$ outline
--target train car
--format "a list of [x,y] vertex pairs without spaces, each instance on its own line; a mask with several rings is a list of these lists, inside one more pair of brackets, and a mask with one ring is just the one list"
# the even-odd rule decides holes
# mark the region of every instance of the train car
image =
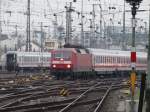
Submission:
[[30,52],[14,51],[9,51],[8,53],[7,51],[6,58],[6,68],[8,71],[23,70],[38,70],[42,68],[44,69],[48,69],[50,68],[50,64],[51,54],[50,52]]
[[78,48],[59,48],[61,49],[54,50],[50,53],[52,53],[51,64],[52,64],[51,67],[52,74],[54,74],[58,76],[59,78],[59,75],[64,76],[68,75],[68,74],[72,75],[73,74],[79,73],[83,73],[87,72],[92,71],[92,56],[87,50]]
[[[52,52],[51,65],[52,63],[51,69],[54,75],[58,76],[59,75],[64,76],[69,75],[66,73],[70,73],[72,75],[84,75],[89,76],[89,74],[94,75],[102,76],[115,75],[129,75],[130,70],[131,71],[130,52],[130,51],[111,50],[99,49],[91,49],[73,48],[60,48],[62,49],[57,49],[53,51]],[[147,62],[146,64],[147,57],[147,53],[143,52],[137,52],[137,62],[135,63],[136,69],[137,72],[138,70],[138,73],[143,72],[146,70]]]
[[0,69],[1,71],[5,71],[6,67],[6,54],[2,54],[4,55],[1,55],[0,60]]
[[[89,49],[91,54],[92,54],[93,58],[92,56],[93,67],[94,71],[98,74],[105,74],[103,75],[110,74],[114,74],[112,75],[121,74],[129,74],[129,73],[131,70],[130,53],[130,51],[126,51],[112,50],[96,49]],[[143,72],[146,70],[146,66],[147,66],[146,62],[147,58],[147,53],[143,52],[137,52],[137,62],[135,63],[136,69],[137,72],[138,70],[138,73]]]

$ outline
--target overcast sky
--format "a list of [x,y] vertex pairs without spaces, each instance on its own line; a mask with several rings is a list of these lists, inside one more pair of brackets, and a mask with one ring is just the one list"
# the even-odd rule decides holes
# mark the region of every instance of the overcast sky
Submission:
[[[53,25],[52,24],[54,20],[55,20],[53,15],[54,13],[58,13],[58,25],[61,25],[65,27],[65,10],[64,6],[68,3],[74,1],[72,0],[31,0],[31,25],[33,30],[38,29],[40,29],[40,21],[41,23],[42,21],[45,26],[51,26],[48,28],[50,29],[46,28],[44,29],[48,31],[50,30],[52,33],[53,29]],[[3,31],[3,32],[7,32],[11,33],[12,32],[16,30],[13,26],[17,24],[18,26],[18,30],[23,31],[25,32],[26,20],[26,15],[25,15],[27,8],[27,0],[1,0],[2,4],[2,14],[1,19],[3,26],[2,25]],[[103,23],[105,22],[107,26],[112,24],[109,18],[113,19],[114,24],[118,26],[118,22],[121,23],[120,25],[122,25],[122,19],[123,3],[125,1],[121,0],[83,0],[84,7],[83,7],[85,19],[84,17],[84,29],[87,30],[89,29],[89,20],[93,17],[89,14],[92,10],[92,4],[101,4],[103,17]],[[150,0],[143,0],[140,6],[139,10],[148,10],[143,12],[138,12],[136,17],[138,18],[138,25],[143,25],[145,21],[146,22],[148,23],[148,12],[149,8]],[[74,9],[77,11],[72,13],[73,21],[73,25],[76,29],[74,30],[78,30],[80,27],[79,22],[80,24],[80,16],[75,12],[81,11],[81,0],[77,0],[77,2],[72,4]],[[96,19],[96,23],[99,24],[100,16],[100,10],[99,5],[95,5]],[[126,24],[127,26],[131,26],[131,13],[127,11],[126,16]],[[130,6],[126,2],[126,10],[130,10]],[[109,7],[114,7],[117,8],[113,10],[109,10]],[[11,13],[7,12],[11,11]]]

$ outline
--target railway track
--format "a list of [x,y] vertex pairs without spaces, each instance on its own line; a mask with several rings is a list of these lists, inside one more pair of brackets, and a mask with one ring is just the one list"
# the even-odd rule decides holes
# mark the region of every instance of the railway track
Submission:
[[[40,112],[45,111],[49,111],[66,112],[69,111],[65,109],[64,111],[62,110],[67,107],[71,104],[69,107],[72,111],[76,108],[92,105],[95,107],[99,105],[98,110],[101,105],[97,103],[101,101],[105,95],[106,92],[109,93],[109,91],[116,88],[117,89],[121,87],[122,87],[121,82],[123,80],[118,81],[117,79],[102,79],[104,80],[86,81],[55,81],[38,84],[36,86],[35,82],[32,86],[34,85],[35,89],[31,88],[29,90],[25,89],[23,90],[25,91],[16,92],[9,94],[0,97],[1,104],[0,111],[5,112],[13,111],[14,112],[29,112],[38,111]],[[62,88],[63,86],[69,90],[69,95],[65,97],[64,96],[60,96],[60,91]],[[108,88],[110,88],[110,85],[115,82],[117,82],[116,84],[119,86],[114,86],[114,84],[108,92]],[[91,97],[94,96],[95,98]],[[40,82],[41,81],[37,82],[40,83]],[[86,100],[83,99],[85,98]]]

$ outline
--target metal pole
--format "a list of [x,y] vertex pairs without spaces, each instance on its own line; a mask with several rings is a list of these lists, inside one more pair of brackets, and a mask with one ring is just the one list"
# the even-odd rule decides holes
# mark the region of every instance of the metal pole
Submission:
[[99,5],[100,9],[100,38],[102,38],[102,9],[101,4]]
[[83,0],[81,2],[81,38],[83,46],[84,46],[84,41],[83,28]]
[[54,38],[57,39],[57,32],[58,34],[57,29],[57,24],[58,26],[57,21],[57,16],[58,15],[54,14],[55,20],[53,24],[54,24]]
[[149,9],[149,37],[148,41],[149,39],[148,44],[148,59],[147,72],[148,70],[147,78],[147,82],[146,95],[145,97],[146,101],[146,112],[150,112],[150,7]]
[[[136,73],[135,72],[136,67],[135,69],[136,58],[135,60],[132,60],[132,54],[135,54],[136,57],[136,53],[135,42],[135,25],[136,27],[135,22],[136,8],[137,10],[136,5],[134,2],[133,4],[132,7],[133,5],[132,10],[132,43],[131,56],[131,68],[132,70],[131,71],[131,78],[133,74],[132,73]],[[135,105],[133,104],[135,103],[134,100],[134,90],[132,90],[131,95],[131,112],[134,112],[135,111],[134,108]]]
[[30,51],[29,52],[31,51],[31,47],[30,36],[30,0],[28,0],[27,14],[27,34],[26,47],[26,51]]
[[144,74],[146,73],[142,74],[141,79],[141,83],[140,92],[139,103],[138,108],[138,112],[142,112],[143,106],[143,101],[145,88],[146,74]]
[[68,8],[66,3],[66,36],[65,43],[68,44],[68,37],[69,39],[68,30]]
[[72,27],[72,19],[71,15],[72,11],[72,2],[70,2],[69,13],[69,34],[68,43],[70,43],[71,39]]
[[125,0],[124,1],[124,5],[123,18],[123,30],[122,43],[122,50],[125,50],[126,37],[125,34]]
[[145,26],[145,36],[147,39],[147,22],[144,22]]
[[43,52],[43,22],[41,22],[41,52]]
[[28,8],[29,12],[29,16],[28,14],[29,21],[28,25],[29,23],[29,33],[28,31],[29,35],[28,33],[29,37],[29,51],[31,51],[31,44],[30,31],[30,0],[28,0],[29,8],[28,6],[29,10]]
[[[93,32],[92,41],[93,39],[92,43],[92,47],[96,47],[95,43],[96,45],[95,40],[95,5],[93,4],[92,19],[92,26]],[[93,42],[94,40],[94,44]]]
[[135,22],[135,18],[136,12],[136,8],[135,4],[133,4],[132,11],[132,47],[134,51],[135,49],[135,25],[136,27]]
[[72,6],[72,2],[70,2],[70,4],[69,9],[66,5],[66,44],[70,44],[71,33],[72,29],[71,24],[71,18]]
[[0,39],[2,35],[2,27],[1,20],[2,22],[1,17],[1,10],[2,4],[1,6],[2,2],[1,0],[0,1]]
[[18,35],[18,28],[17,27],[19,26],[15,25],[15,27],[16,33],[15,31],[16,38]]

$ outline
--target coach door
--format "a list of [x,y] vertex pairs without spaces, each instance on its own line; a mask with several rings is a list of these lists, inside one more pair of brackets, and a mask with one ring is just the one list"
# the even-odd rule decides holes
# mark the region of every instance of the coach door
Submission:
[[16,54],[7,54],[7,58],[6,56],[7,60],[7,70],[10,71],[14,71],[16,66]]

